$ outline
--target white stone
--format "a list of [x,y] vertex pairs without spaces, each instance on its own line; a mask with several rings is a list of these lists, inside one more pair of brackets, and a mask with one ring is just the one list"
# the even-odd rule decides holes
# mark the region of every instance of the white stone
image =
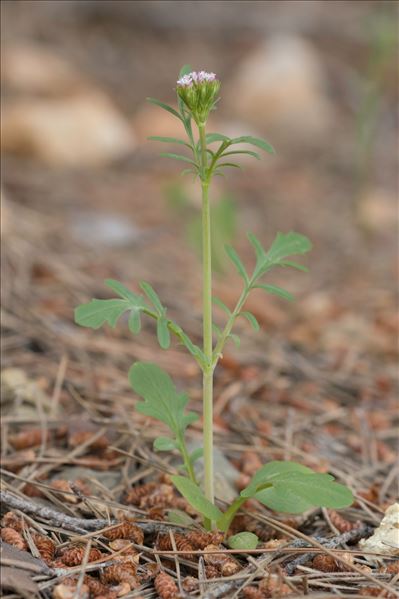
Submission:
[[385,515],[380,524],[372,536],[365,540],[361,540],[359,544],[364,551],[382,554],[389,556],[399,556],[399,503],[396,503],[387,508]]

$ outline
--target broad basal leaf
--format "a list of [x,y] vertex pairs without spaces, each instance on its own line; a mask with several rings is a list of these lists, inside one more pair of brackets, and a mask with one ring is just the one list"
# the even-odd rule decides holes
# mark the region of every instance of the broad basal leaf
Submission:
[[158,366],[151,363],[137,362],[131,368],[129,372],[129,381],[133,389],[144,401],[137,404],[136,408],[139,412],[157,419],[165,423],[170,429],[176,437],[183,434],[188,425],[198,419],[198,415],[192,412],[185,413],[185,409],[189,399],[187,395],[178,393],[169,375]]
[[178,490],[197,511],[201,513],[204,517],[215,521],[222,517],[222,512],[206,498],[199,487],[188,478],[176,475],[171,477],[172,481]]
[[253,497],[259,486],[270,482],[279,477],[296,474],[313,474],[313,471],[309,468],[298,463],[289,461],[279,461],[275,460],[267,463],[258,470],[252,478],[248,486],[240,492],[241,497]]
[[227,544],[231,549],[242,550],[249,550],[256,549],[258,544],[259,540],[256,534],[249,532],[245,531],[236,534],[228,538]]

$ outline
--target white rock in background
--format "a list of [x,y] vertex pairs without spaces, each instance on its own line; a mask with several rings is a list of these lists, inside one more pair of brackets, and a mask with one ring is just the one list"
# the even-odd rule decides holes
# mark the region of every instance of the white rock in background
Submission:
[[52,166],[69,167],[84,167],[101,165],[124,156],[133,150],[137,144],[130,124],[119,112],[106,95],[99,91],[89,90],[70,97],[49,99],[33,98],[17,100],[12,106],[4,106],[3,114],[2,146],[4,150],[33,156]]
[[385,515],[380,524],[372,536],[365,540],[362,540],[358,543],[365,552],[373,552],[390,556],[399,556],[399,503],[396,503],[387,508]]
[[324,70],[316,50],[311,43],[297,36],[280,35],[268,39],[253,53],[237,66],[236,72],[223,95],[224,100],[229,103],[232,112],[242,119],[264,132],[278,131],[279,137],[283,136],[294,141],[299,138],[310,142],[314,136],[318,137],[326,132],[331,126],[333,118],[333,108],[326,92],[326,83]]
[[43,45],[35,44],[17,45],[6,46],[3,53],[1,78],[5,85],[9,86],[12,90],[26,94],[39,95],[52,95],[69,94],[78,87],[84,84],[84,80],[70,63]]

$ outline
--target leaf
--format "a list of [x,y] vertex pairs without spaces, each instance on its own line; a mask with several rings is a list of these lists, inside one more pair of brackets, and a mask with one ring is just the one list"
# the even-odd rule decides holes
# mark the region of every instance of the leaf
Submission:
[[249,550],[256,549],[257,545],[258,545],[259,539],[256,534],[249,532],[244,531],[229,537],[227,542],[229,547],[232,549],[245,550]]
[[154,98],[149,97],[148,96],[147,101],[162,108],[170,113],[176,117],[180,120],[183,121],[182,117],[181,116],[175,109],[168,105]]
[[271,154],[275,154],[274,148],[267,142],[263,139],[251,136],[241,136],[230,140],[231,145],[239,143],[247,143],[253,145],[262,149]]
[[264,261],[265,257],[266,257],[266,253],[261,244],[254,234],[249,232],[247,235],[248,239],[250,242],[255,251],[256,256],[257,260],[257,266]]
[[187,526],[189,527],[195,525],[196,523],[193,518],[192,518],[185,512],[181,510],[177,509],[172,509],[167,511],[167,518],[169,522],[176,524],[180,526]]
[[144,399],[144,402],[140,402],[135,406],[139,412],[157,419],[165,423],[176,437],[183,434],[186,427],[192,422],[198,419],[198,415],[192,412],[185,413],[184,411],[189,399],[186,394],[178,394],[173,382],[167,373],[156,365],[151,363],[137,362],[130,368],[129,375],[129,382],[135,392]]
[[153,446],[155,450],[160,451],[170,451],[176,448],[177,446],[175,441],[174,440],[167,437],[159,437],[154,440]]
[[260,326],[256,318],[252,313],[248,311],[243,311],[245,312],[241,312],[240,315],[241,316],[245,317],[250,323],[255,331],[259,331],[260,330]]
[[143,296],[134,293],[123,285],[122,283],[113,279],[106,279],[105,284],[116,292],[120,297],[129,301],[138,306],[145,306],[145,304]]
[[229,167],[241,169],[242,167],[240,165],[233,163],[225,162],[227,163],[218,163],[217,166],[219,168],[225,167]]
[[267,260],[274,263],[278,263],[288,256],[307,253],[312,247],[310,240],[305,236],[292,231],[286,234],[278,232],[269,250],[266,255]]
[[213,303],[219,307],[229,316],[231,315],[231,310],[225,305],[223,301],[218,298],[214,296],[212,298]]
[[277,286],[268,284],[257,284],[259,285],[254,285],[253,288],[257,288],[262,289],[268,292],[269,293],[276,295],[284,299],[291,301],[293,301],[295,298],[291,293]]
[[206,143],[208,144],[219,141],[225,142],[223,141],[230,141],[230,138],[222,134],[218,133],[210,133],[206,134]]
[[146,282],[140,282],[140,286],[147,296],[149,300],[150,300],[160,316],[164,315],[166,311],[162,304],[158,295],[150,284]]
[[168,157],[177,160],[187,162],[196,166],[197,166],[196,162],[189,158],[183,155],[172,153],[164,152],[166,153],[161,153],[160,156],[164,157]]
[[261,159],[259,154],[257,152],[245,150],[238,150],[236,151],[225,152],[219,157],[225,157],[225,156],[242,154],[247,155],[254,157],[259,160]]
[[231,338],[234,343],[236,348],[239,349],[240,347],[240,342],[241,344],[240,337],[236,334],[230,333],[228,336],[228,338]]
[[129,330],[134,334],[138,334],[140,332],[141,328],[141,323],[140,310],[136,309],[132,309],[130,315],[128,323]]
[[75,321],[78,325],[95,329],[100,328],[106,321],[111,327],[115,327],[117,321],[124,312],[129,308],[129,304],[126,300],[120,299],[105,299],[107,300],[92,299],[89,303],[83,304],[77,307],[74,312]]
[[221,336],[222,332],[220,328],[214,323],[212,323],[212,329],[217,338],[219,338]]
[[171,477],[172,481],[178,490],[196,510],[200,512],[204,517],[214,521],[218,520],[222,515],[221,511],[205,497],[200,488],[188,478],[181,476],[175,475]]
[[226,252],[231,260],[235,266],[239,275],[244,279],[245,283],[249,283],[249,279],[247,274],[245,268],[236,252],[233,248],[233,247],[229,245],[225,245],[225,248]]
[[255,474],[246,488],[241,491],[240,496],[249,498],[254,496],[258,487],[263,484],[271,482],[278,477],[295,474],[313,474],[313,471],[309,468],[298,463],[289,461],[282,461],[274,460],[261,467]]
[[301,264],[296,263],[296,262],[289,261],[279,262],[279,266],[286,267],[291,267],[300,271],[305,272],[309,272],[309,269],[305,266]]
[[168,326],[168,321],[165,317],[160,317],[157,321],[157,336],[159,344],[162,349],[168,349],[170,346],[170,334]]
[[193,451],[190,455],[190,460],[191,464],[193,464],[201,458],[203,457],[204,450],[202,449],[204,448],[198,448],[194,450]]
[[191,149],[192,149],[192,146],[183,140],[181,140],[177,138],[172,137],[156,136],[151,136],[146,139],[153,141],[157,141],[167,143],[175,143],[186,146],[187,147]]

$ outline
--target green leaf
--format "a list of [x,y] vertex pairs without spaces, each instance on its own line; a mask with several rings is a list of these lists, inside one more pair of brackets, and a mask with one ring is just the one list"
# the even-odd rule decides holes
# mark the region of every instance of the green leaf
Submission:
[[236,252],[233,248],[233,247],[229,245],[225,245],[225,248],[226,252],[231,260],[235,266],[239,275],[243,278],[246,284],[250,281],[247,274],[245,268]]
[[250,323],[255,331],[259,331],[260,330],[260,326],[256,318],[252,313],[248,311],[243,311],[245,312],[241,312],[240,315],[241,316],[245,317]]
[[168,349],[170,346],[170,334],[168,326],[168,321],[165,317],[160,317],[157,321],[157,336],[159,344],[162,349]]
[[153,445],[154,449],[158,451],[170,451],[176,448],[177,446],[176,442],[174,440],[167,437],[162,437],[162,436],[155,439]]
[[177,138],[171,137],[155,136],[151,136],[146,139],[153,141],[157,141],[167,143],[175,143],[186,146],[187,147],[191,149],[192,149],[192,146],[183,140],[181,140]]
[[172,153],[164,152],[166,153],[161,153],[160,156],[164,157],[168,157],[177,160],[187,162],[196,166],[197,166],[196,162],[189,158],[183,155]]
[[190,527],[196,524],[193,518],[192,518],[185,512],[181,510],[177,509],[172,509],[167,511],[167,517],[168,521],[174,524],[181,526],[185,526]]
[[219,307],[229,316],[231,315],[231,310],[225,305],[223,301],[218,298],[214,296],[212,298],[213,303]]
[[247,237],[255,251],[256,256],[257,260],[256,266],[258,266],[265,260],[266,254],[261,244],[254,234],[249,232],[248,234],[247,232]]
[[147,101],[162,108],[167,111],[180,120],[183,121],[182,117],[181,116],[175,109],[168,105],[154,98],[149,97],[148,96]]
[[214,323],[212,323],[212,329],[217,338],[219,338],[221,336],[222,332],[220,328]]
[[310,240],[305,236],[292,231],[286,234],[278,232],[269,250],[266,255],[267,260],[274,263],[280,263],[285,258],[292,255],[304,254],[309,251],[312,247]]
[[140,282],[140,286],[141,288],[147,296],[149,300],[150,300],[160,316],[164,315],[166,311],[162,304],[158,295],[150,284],[146,282]]
[[202,449],[204,448],[198,448],[194,450],[193,451],[190,455],[190,460],[191,464],[193,464],[201,458],[203,457],[204,450]]
[[231,140],[231,145],[239,143],[247,143],[253,145],[262,149],[271,154],[275,154],[275,150],[270,144],[263,139],[251,136],[240,136]]
[[231,549],[242,550],[249,550],[256,549],[257,545],[258,545],[259,539],[256,534],[249,532],[241,532],[228,538],[227,544]]
[[268,292],[269,293],[276,295],[284,299],[291,301],[293,301],[295,298],[291,293],[279,287],[274,285],[264,284],[259,284],[252,287],[262,289]]
[[295,514],[304,512],[314,507],[312,502],[310,502],[292,493],[288,487],[284,489],[278,489],[271,487],[256,494],[254,497],[264,505],[277,512],[290,513]]
[[172,481],[180,493],[185,497],[192,507],[202,514],[204,517],[214,521],[218,520],[222,515],[221,511],[205,497],[200,488],[188,478],[181,476],[175,475],[171,477]]
[[254,157],[259,160],[261,159],[259,154],[257,152],[245,150],[238,150],[236,151],[225,152],[219,157],[225,157],[225,156],[242,154],[247,155]]
[[266,484],[271,482],[275,479],[279,477],[296,474],[313,474],[313,471],[307,467],[295,462],[285,461],[279,461],[275,460],[268,463],[261,467],[255,474],[246,488],[241,491],[240,496],[249,498],[253,497],[260,485]]
[[140,402],[135,406],[139,412],[157,419],[165,423],[176,437],[183,434],[188,425],[198,419],[198,415],[192,412],[185,413],[184,411],[189,399],[186,394],[178,394],[174,385],[168,374],[156,365],[151,363],[137,362],[130,368],[129,375],[129,382],[135,392],[144,399],[144,402]]
[[222,134],[218,133],[210,133],[206,134],[206,143],[208,144],[219,141],[225,142],[223,141],[230,141],[230,138]]
[[105,284],[112,289],[121,297],[129,301],[138,306],[143,306],[144,308],[145,304],[143,296],[134,293],[123,285],[122,283],[113,279],[105,279]]
[[129,329],[133,334],[137,334],[140,332],[141,328],[141,323],[140,310],[136,309],[132,309],[129,318],[128,325]]
[[240,337],[236,334],[230,333],[228,336],[228,338],[231,338],[234,343],[236,348],[239,349],[240,347],[240,342],[241,344]]
[[309,269],[305,266],[301,264],[296,263],[296,262],[289,261],[279,262],[279,266],[286,267],[291,267],[300,271],[305,272],[309,272]]
[[121,299],[105,299],[107,300],[92,299],[89,303],[83,304],[77,307],[74,312],[75,323],[81,326],[97,329],[101,327],[106,321],[111,327],[115,327],[117,321],[120,317],[129,307],[128,301]]
[[218,163],[217,166],[219,168],[225,167],[229,167],[241,169],[242,167],[240,165],[233,163],[225,162],[227,163]]

